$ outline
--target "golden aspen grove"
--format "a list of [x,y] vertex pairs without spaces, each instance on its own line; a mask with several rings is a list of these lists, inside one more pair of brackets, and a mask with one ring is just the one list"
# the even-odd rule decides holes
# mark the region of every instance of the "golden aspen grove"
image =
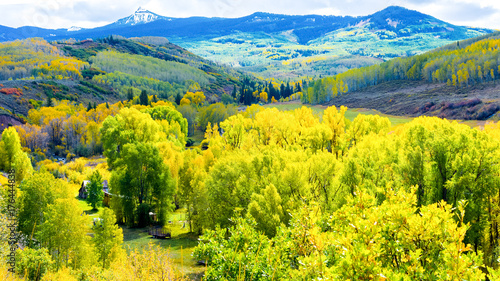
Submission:
[[[500,280],[500,96],[500,38],[500,31],[474,37],[476,31],[470,39],[455,41],[451,34],[444,46],[416,54],[409,51],[394,58],[360,55],[350,69],[335,64],[335,76],[302,76],[297,79],[271,78],[205,59],[160,36],[129,37],[109,35],[81,40],[44,37],[0,42],[0,273],[1,280],[76,280],[80,281],[135,280]],[[385,94],[393,91],[402,100],[379,103],[410,103],[402,117],[382,113],[375,108],[350,108],[336,103],[340,98],[363,93],[365,98]],[[431,92],[425,104],[413,104],[411,86]],[[295,52],[315,56],[329,53],[314,46],[298,48]],[[211,43],[249,45],[251,41],[221,37]],[[396,26],[403,23],[387,20],[394,31],[376,31],[382,36],[396,38]],[[284,72],[298,55],[285,53]],[[347,17],[345,36],[357,36]],[[292,38],[291,32],[281,32],[278,39]],[[268,59],[275,60],[279,55],[267,52]],[[325,32],[323,40],[339,35]],[[262,38],[259,48],[266,47]],[[259,23],[267,20],[253,17]]]

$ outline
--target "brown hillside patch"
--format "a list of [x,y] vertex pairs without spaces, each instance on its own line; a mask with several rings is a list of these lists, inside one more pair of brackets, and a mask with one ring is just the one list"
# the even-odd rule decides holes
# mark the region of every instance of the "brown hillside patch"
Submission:
[[457,88],[443,84],[439,84],[435,83],[431,84],[421,81],[390,81],[358,91],[345,94],[335,98],[327,105],[334,105],[338,106],[343,105],[354,108],[368,108],[378,110],[386,114],[401,116],[409,116],[414,117],[422,115],[433,116],[437,116],[450,119],[481,120],[492,118],[492,116],[498,114],[500,107],[500,83],[490,82],[465,88]]

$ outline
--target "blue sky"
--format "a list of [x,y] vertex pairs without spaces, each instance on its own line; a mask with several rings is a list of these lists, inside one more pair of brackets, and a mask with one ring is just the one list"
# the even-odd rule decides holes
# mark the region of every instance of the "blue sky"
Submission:
[[0,25],[15,27],[31,25],[48,28],[91,27],[101,26],[115,21],[131,14],[140,6],[161,15],[173,17],[205,16],[212,17],[240,17],[258,11],[287,14],[304,14],[347,15],[358,16],[371,14],[391,5],[397,5],[422,12],[451,23],[459,25],[500,29],[500,0],[440,0],[391,0],[381,1],[359,0],[286,0],[255,0],[251,1],[245,0],[147,0],[143,1],[127,0],[0,0]]

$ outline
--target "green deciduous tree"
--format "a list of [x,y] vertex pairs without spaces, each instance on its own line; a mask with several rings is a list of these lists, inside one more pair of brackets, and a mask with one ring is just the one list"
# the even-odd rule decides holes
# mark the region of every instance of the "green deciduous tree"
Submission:
[[16,271],[20,276],[24,276],[31,280],[39,281],[47,271],[51,269],[53,262],[49,253],[46,248],[41,248],[37,249],[25,247],[23,250],[19,249],[16,252]]
[[140,206],[146,204],[156,210],[158,219],[162,223],[166,222],[168,212],[170,211],[175,184],[170,174],[169,168],[164,164],[163,160],[160,156],[158,148],[152,144],[139,142],[137,143],[130,143],[123,146],[122,158],[118,159],[116,166],[116,171],[112,175],[112,193],[122,197],[113,197],[112,200],[117,200],[122,202],[121,206],[126,217],[127,223],[132,225],[137,222],[140,226],[145,226],[148,222],[144,220],[142,216],[139,216]]
[[21,192],[18,200],[19,204],[19,229],[26,235],[30,236],[37,231],[46,220],[44,214],[48,209],[49,205],[54,204],[55,200],[72,197],[68,184],[64,181],[60,179],[55,179],[53,175],[47,172],[40,171],[33,174],[33,175],[22,182],[19,187]]
[[102,201],[104,197],[102,178],[102,177],[97,169],[91,176],[89,180],[91,181],[87,184],[86,195],[87,195],[86,200],[87,203],[92,206],[93,210],[96,210],[98,206],[102,206]]
[[82,215],[83,211],[75,198],[68,199],[56,199],[54,203],[50,205],[44,213],[44,222],[41,226],[37,236],[43,246],[47,248],[51,254],[57,269],[64,266],[71,267],[75,269],[92,264],[95,259],[94,247],[90,242],[90,238],[87,234],[89,231],[89,218]]
[[269,184],[265,189],[261,191],[262,194],[255,193],[251,195],[252,200],[248,207],[249,214],[253,216],[257,223],[257,229],[263,232],[269,237],[274,237],[276,234],[278,228],[284,219],[283,207],[281,205],[282,201],[280,196],[276,188],[273,184]]
[[31,162],[28,157],[26,153],[22,149],[20,139],[18,133],[14,127],[9,127],[3,131],[0,142],[0,169],[7,171],[14,168],[15,172],[16,182],[19,183],[25,178],[29,176],[32,172],[32,167]]
[[122,229],[116,224],[116,218],[113,211],[108,208],[104,208],[100,217],[100,219],[95,221],[95,224],[92,228],[94,235],[92,239],[95,246],[99,261],[102,262],[102,268],[108,268],[111,262],[112,262],[119,257],[124,254],[122,249],[123,237]]

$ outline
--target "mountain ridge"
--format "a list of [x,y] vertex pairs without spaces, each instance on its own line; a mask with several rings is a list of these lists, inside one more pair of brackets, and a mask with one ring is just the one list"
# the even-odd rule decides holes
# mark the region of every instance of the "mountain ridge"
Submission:
[[41,37],[48,41],[62,41],[72,38],[78,40],[105,38],[111,35],[118,35],[128,38],[147,36],[165,37],[171,42],[191,51],[195,54],[217,63],[239,68],[264,78],[291,79],[295,80],[324,75],[334,75],[351,68],[376,64],[392,58],[419,54],[453,42],[491,33],[491,29],[471,28],[454,25],[420,12],[397,6],[390,6],[382,10],[366,16],[285,15],[262,12],[256,12],[247,16],[235,18],[204,17],[175,18],[162,16],[145,9],[140,8],[130,15],[105,26],[69,31],[65,29],[52,30],[29,27],[14,29],[0,26],[0,42],[30,37]]
[[[300,44],[306,44],[310,41],[318,38],[325,34],[339,29],[357,25],[361,22],[365,21],[377,28],[390,30],[394,29],[399,30],[397,26],[405,27],[401,23],[416,18],[434,20],[436,24],[445,25],[450,28],[466,28],[444,22],[432,16],[398,6],[390,6],[382,10],[369,15],[356,17],[350,16],[318,15],[313,14],[307,15],[290,15],[261,12],[256,12],[246,16],[235,18],[205,17],[191,17],[183,18],[165,17],[140,7],[132,14],[107,25],[94,28],[75,28],[47,29],[30,26],[15,28],[0,25],[0,41],[8,41],[30,37],[41,37],[48,40],[57,40],[67,38],[83,39],[108,36],[112,34],[133,37],[148,35],[157,36],[194,38],[198,37],[215,38],[222,35],[227,35],[235,31],[248,32],[265,32],[270,33],[281,32],[292,29],[297,30],[308,29],[295,32]],[[480,28],[468,28],[470,29],[491,32],[491,30]],[[412,25],[417,22],[411,21]]]

